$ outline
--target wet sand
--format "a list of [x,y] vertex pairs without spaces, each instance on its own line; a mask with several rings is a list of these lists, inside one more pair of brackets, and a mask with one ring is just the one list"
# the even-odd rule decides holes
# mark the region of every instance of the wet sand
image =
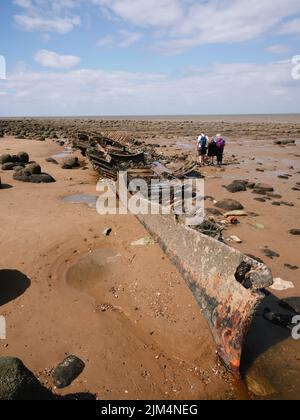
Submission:
[[[0,342],[0,356],[17,356],[40,378],[47,387],[52,388],[49,372],[67,355],[74,354],[87,363],[84,372],[63,394],[89,392],[101,399],[217,399],[234,398],[229,376],[219,364],[209,329],[184,281],[157,245],[134,247],[130,243],[148,235],[133,216],[116,216],[102,217],[86,204],[65,203],[63,197],[76,194],[95,195],[96,177],[91,169],[66,171],[56,165],[45,163],[45,159],[64,150],[51,141],[41,142],[6,138],[0,140],[1,152],[15,153],[24,150],[58,181],[54,184],[36,185],[13,181],[11,172],[1,171],[1,182],[12,187],[1,190],[0,210],[2,215],[1,239],[0,243],[1,263],[0,275],[3,300],[0,307],[0,314],[7,318],[7,340]],[[104,237],[102,233],[107,228],[113,229],[110,237]],[[16,285],[14,294],[6,283],[11,281]],[[95,262],[89,261],[95,255]]]
[[[232,395],[228,380],[220,367],[216,368],[215,351],[208,328],[182,279],[157,246],[132,249],[130,242],[148,235],[132,216],[117,216],[101,218],[85,204],[74,204],[63,202],[63,197],[76,194],[95,194],[96,179],[92,171],[64,171],[53,165],[42,163],[45,157],[61,152],[61,148],[49,141],[42,143],[25,140],[6,139],[0,139],[1,153],[10,148],[15,152],[23,149],[31,153],[58,182],[48,186],[24,185],[11,180],[11,174],[1,173],[2,181],[12,185],[13,189],[0,191],[5,198],[1,203],[4,220],[1,243],[4,266],[20,270],[31,279],[31,286],[19,299],[0,307],[0,311],[9,313],[11,318],[9,345],[0,352],[21,356],[35,372],[52,367],[67,354],[72,352],[89,360],[87,369],[69,392],[89,391],[98,393],[100,398],[224,398]],[[300,192],[292,189],[300,179],[300,120],[297,116],[280,116],[194,117],[115,119],[48,120],[50,125],[101,131],[119,131],[128,133],[137,139],[153,146],[163,157],[167,166],[175,168],[182,163],[182,157],[196,160],[196,137],[202,130],[212,136],[219,132],[223,133],[227,141],[224,168],[206,167],[200,169],[205,178],[205,193],[215,199],[234,198],[243,204],[248,216],[239,218],[240,223],[225,230],[224,238],[234,234],[242,240],[241,244],[229,243],[245,253],[260,257],[271,269],[274,276],[293,283],[295,287],[284,292],[274,291],[259,310],[248,337],[243,358],[243,369],[253,398],[299,398],[300,386],[299,341],[292,340],[289,332],[263,320],[262,313],[265,306],[281,312],[277,299],[300,296],[299,270],[290,270],[285,264],[300,266],[299,251],[299,237],[290,235],[290,229],[299,227],[299,208]],[[269,183],[282,198],[258,202],[251,190],[230,194],[224,187],[236,179],[247,179],[252,182]],[[283,146],[274,145],[274,140],[295,139],[295,145]],[[264,255],[263,247],[268,247],[280,255],[272,260]],[[275,201],[293,202],[293,207],[271,205]],[[114,230],[109,238],[102,237],[102,231],[109,226]],[[28,320],[24,334],[17,328],[23,318]],[[89,254],[90,250],[105,250],[106,254]],[[121,371],[128,379],[120,384],[119,377]],[[83,286],[80,280],[83,270],[87,279]],[[94,277],[110,279],[99,284]],[[208,200],[205,207],[214,208],[214,203]],[[49,314],[51,312],[51,326],[48,332]],[[93,259],[101,263],[96,269]],[[289,179],[277,178],[287,174]]]

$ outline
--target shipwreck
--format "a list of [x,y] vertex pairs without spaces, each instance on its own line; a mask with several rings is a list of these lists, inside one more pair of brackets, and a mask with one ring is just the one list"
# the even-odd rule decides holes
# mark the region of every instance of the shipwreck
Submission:
[[[207,321],[216,344],[217,353],[230,371],[235,375],[239,376],[243,345],[251,323],[258,307],[266,296],[265,289],[273,284],[273,276],[268,267],[261,262],[243,254],[217,239],[202,233],[200,229],[186,225],[174,215],[162,215],[141,214],[136,217],[159,244],[165,253],[177,268],[185,280]],[[177,179],[201,176],[197,171],[197,165],[193,162],[188,161],[183,163],[174,171],[170,170],[159,164],[160,158],[154,148],[135,140],[123,133],[112,132],[99,134],[91,133],[74,133],[72,140],[72,147],[80,150],[83,155],[88,158],[95,170],[99,173],[100,177],[116,181],[120,170],[128,171],[129,179],[139,177],[150,183],[153,178],[164,179]]]

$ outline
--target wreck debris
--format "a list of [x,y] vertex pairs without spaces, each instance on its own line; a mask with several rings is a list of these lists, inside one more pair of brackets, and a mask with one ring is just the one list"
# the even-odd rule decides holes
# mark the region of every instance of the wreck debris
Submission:
[[[205,221],[197,227],[187,227],[177,215],[145,214],[140,214],[136,216],[148,231],[153,239],[151,243],[157,242],[181,273],[208,322],[217,347],[217,352],[226,365],[234,374],[239,375],[241,355],[245,338],[257,308],[266,296],[261,291],[273,284],[273,276],[269,269],[261,262],[246,256],[222,242],[222,229],[212,221]],[[163,189],[164,181],[172,179],[183,179],[191,176],[202,177],[196,170],[196,163],[188,161],[176,170],[165,170],[153,148],[143,145],[143,150],[137,148],[138,143],[127,137],[114,136],[109,133],[110,138],[103,136],[89,136],[83,141],[83,136],[75,138],[72,147],[79,148],[90,161],[97,172],[104,178],[117,180],[118,172],[124,170],[128,170],[128,182],[136,178],[144,179],[148,185],[148,191],[155,192],[158,187],[150,181],[157,180],[160,184],[159,189]],[[243,211],[243,205],[235,200],[228,199],[220,202],[215,202],[216,207],[229,211]],[[145,244],[144,239],[141,244]]]

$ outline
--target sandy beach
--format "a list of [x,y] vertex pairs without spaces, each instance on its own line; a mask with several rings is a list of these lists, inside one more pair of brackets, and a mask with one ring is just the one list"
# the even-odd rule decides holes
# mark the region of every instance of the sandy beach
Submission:
[[[9,121],[20,128],[0,139],[0,154],[15,154],[24,151],[57,181],[52,184],[35,185],[16,181],[10,171],[0,171],[2,185],[0,207],[2,222],[0,248],[1,258],[0,277],[5,291],[0,297],[0,314],[7,320],[7,340],[0,341],[0,356],[17,356],[39,377],[45,386],[55,392],[50,376],[51,371],[66,355],[75,354],[86,362],[86,367],[81,376],[61,394],[90,393],[101,399],[234,399],[240,397],[231,377],[217,358],[214,343],[207,324],[183,279],[157,244],[135,247],[131,242],[149,236],[134,216],[99,216],[92,205],[68,202],[65,198],[76,195],[96,196],[97,175],[77,150],[71,154],[80,158],[83,167],[69,171],[60,168],[69,133],[75,130],[99,132],[115,131],[124,133],[153,148],[160,155],[165,166],[175,169],[183,160],[197,160],[196,141],[200,132],[205,132],[211,137],[220,131],[226,139],[225,164],[222,168],[207,166],[198,169],[205,178],[206,210],[215,222],[222,222],[224,214],[212,215],[207,209],[215,208],[216,201],[232,198],[241,202],[248,216],[238,217],[238,224],[226,225],[223,233],[225,241],[233,235],[241,239],[241,244],[227,241],[229,245],[263,260],[275,277],[291,282],[294,287],[285,291],[271,291],[277,299],[300,297],[299,268],[299,236],[290,235],[291,229],[299,229],[300,203],[300,116],[244,117],[187,117],[136,119],[57,119]],[[279,327],[264,321],[260,310],[245,345],[244,366],[249,398],[298,398],[300,387],[299,341],[295,341]],[[268,184],[274,189],[273,196],[254,194],[252,190],[230,193],[225,187],[235,180]],[[295,141],[287,145],[274,144],[277,140]],[[45,161],[50,157],[56,158],[58,165]],[[14,290],[11,283],[21,283],[20,290]],[[102,234],[108,227],[112,233],[107,237]],[[266,249],[273,251],[272,258],[266,255]],[[7,124],[1,120],[0,131]],[[43,134],[46,140],[36,139]],[[273,302],[267,301],[266,305],[272,307]]]

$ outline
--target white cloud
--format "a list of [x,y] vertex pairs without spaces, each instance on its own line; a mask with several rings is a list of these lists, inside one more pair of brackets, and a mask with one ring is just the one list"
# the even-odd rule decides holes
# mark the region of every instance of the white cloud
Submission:
[[60,55],[54,52],[46,50],[41,50],[36,53],[36,54],[34,58],[41,66],[46,67],[60,69],[71,69],[78,65],[80,62],[80,58],[75,56],[67,55]]
[[266,51],[271,53],[274,54],[283,54],[287,53],[291,51],[291,48],[289,46],[282,44],[274,44],[276,45],[271,45],[266,48]]
[[288,21],[280,27],[279,33],[286,35],[295,35],[300,36],[300,18],[296,18]]
[[80,4],[80,0],[52,0],[54,1],[46,0],[15,0],[14,3],[18,6],[23,9],[21,14],[17,14],[13,17],[15,22],[19,28],[25,31],[30,31],[53,32],[60,34],[65,34],[73,30],[73,28],[80,25],[81,21],[80,16],[73,14],[72,10],[76,6]]
[[121,30],[116,34],[112,35],[108,35],[104,37],[98,39],[97,44],[97,46],[102,47],[107,47],[128,48],[139,41],[141,39],[142,35],[141,33],[137,32],[130,32],[125,30]]
[[[188,0],[91,0],[94,4],[98,4],[120,18],[132,24],[142,27],[152,27],[156,32],[156,36],[161,39],[160,48],[179,52],[187,48],[212,43],[232,43],[248,41],[255,39],[266,33],[276,31],[285,18],[292,17],[300,12],[300,4],[299,0],[250,0],[210,0],[206,1]],[[285,30],[294,30],[297,25],[297,20],[289,24],[293,27]]]
[[[0,115],[95,115],[162,114],[191,114],[266,113],[299,112],[300,83],[292,79],[291,74],[292,63],[286,61],[261,65],[244,63],[216,64],[208,70],[199,70],[181,77],[174,78],[158,73],[141,73],[84,69],[65,72],[34,72],[22,67],[8,76],[7,80],[0,84],[0,89],[5,95],[5,101],[0,102]],[[274,96],[281,99],[274,101]]]

